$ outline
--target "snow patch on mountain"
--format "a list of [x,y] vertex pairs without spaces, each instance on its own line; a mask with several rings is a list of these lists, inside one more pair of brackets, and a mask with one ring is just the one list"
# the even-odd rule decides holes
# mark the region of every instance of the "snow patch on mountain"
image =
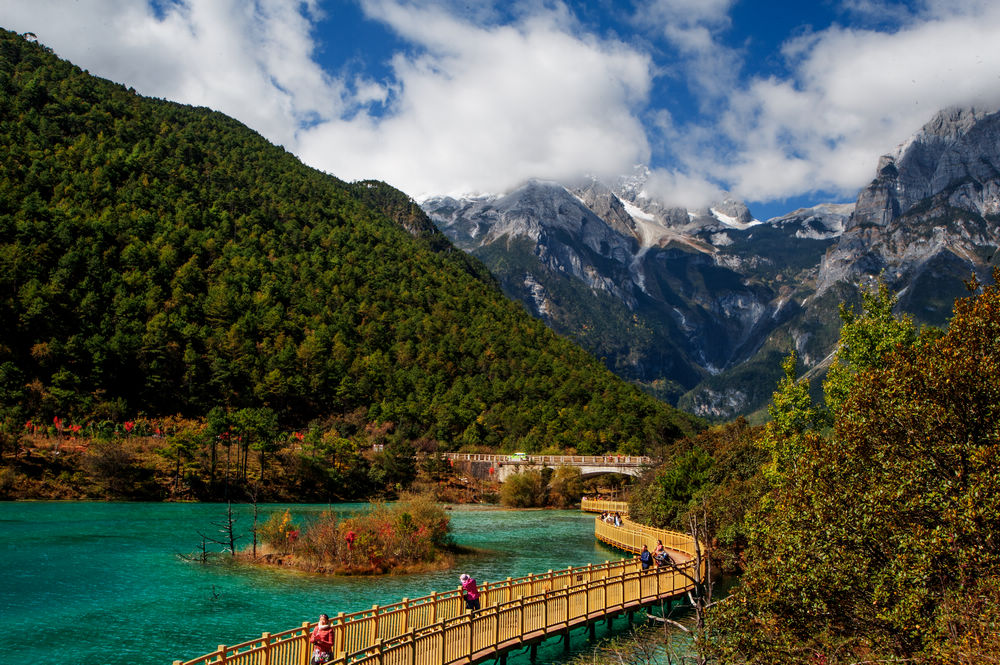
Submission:
[[622,203],[627,213],[632,217],[635,222],[640,235],[640,243],[643,250],[657,245],[662,238],[668,234],[668,229],[661,224],[654,215],[644,211],[632,203],[623,200]]
[[727,214],[715,208],[708,208],[713,217],[726,226],[734,229],[743,230],[762,224],[762,222],[754,218],[750,222],[744,223],[738,218]]
[[622,201],[623,204],[627,212],[636,220],[642,220],[650,222],[658,222],[655,216],[641,209],[628,201]]

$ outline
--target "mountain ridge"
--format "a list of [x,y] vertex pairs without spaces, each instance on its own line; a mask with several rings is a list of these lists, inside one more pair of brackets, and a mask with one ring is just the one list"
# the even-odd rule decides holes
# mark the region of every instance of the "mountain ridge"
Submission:
[[[988,260],[997,247],[1000,201],[1000,114],[977,109],[944,109],[895,150],[880,159],[874,180],[860,191],[854,203],[822,203],[763,221],[755,219],[744,203],[729,198],[701,209],[688,210],[660,202],[644,191],[648,170],[642,167],[610,184],[597,181],[574,185],[533,181],[505,195],[466,201],[452,198],[446,213],[439,199],[429,197],[420,202],[436,225],[464,249],[485,260],[507,292],[557,331],[577,341],[620,375],[700,415],[727,418],[761,408],[781,375],[779,358],[793,350],[799,353],[801,373],[819,371],[837,341],[838,305],[858,303],[858,291],[880,275],[900,294],[899,309],[914,314],[918,322],[943,326],[955,298],[964,294],[964,280],[974,273],[983,281],[989,281]],[[526,187],[548,192],[552,201],[575,198],[586,210],[573,213],[537,202],[531,219],[523,205],[518,210],[518,225],[509,223],[506,201]],[[620,328],[616,340],[597,340],[587,332],[595,315],[609,318],[606,328]],[[540,299],[550,281],[577,280],[581,289],[563,289],[563,301]],[[533,297],[525,299],[513,283],[518,280],[531,282]],[[567,214],[592,221],[574,228]],[[637,324],[646,333],[630,345]],[[474,226],[477,231],[458,238],[458,230]],[[593,227],[591,214],[604,222],[604,229]],[[575,316],[574,306],[592,314]],[[519,272],[510,270],[514,253]],[[503,255],[500,237],[511,251]],[[614,296],[620,308],[606,302]],[[520,233],[530,225],[533,235]]]

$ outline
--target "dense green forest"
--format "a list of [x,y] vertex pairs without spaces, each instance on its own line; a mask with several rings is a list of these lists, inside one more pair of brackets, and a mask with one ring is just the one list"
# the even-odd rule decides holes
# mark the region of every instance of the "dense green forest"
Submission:
[[233,119],[211,110],[141,97],[132,90],[87,74],[42,46],[5,31],[0,34],[0,316],[0,401],[7,421],[122,422],[136,416],[206,418],[212,410],[264,409],[286,430],[347,418],[385,428],[398,440],[426,439],[449,448],[485,446],[503,449],[641,452],[696,428],[698,423],[615,378],[579,349],[550,332],[502,294],[479,262],[454,249],[407,196],[380,182],[347,183],[310,168]]

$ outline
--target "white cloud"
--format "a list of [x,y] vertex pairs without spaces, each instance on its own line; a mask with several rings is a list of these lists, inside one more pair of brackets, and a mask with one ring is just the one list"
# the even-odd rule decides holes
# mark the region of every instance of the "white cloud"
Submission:
[[[652,187],[672,203],[698,205],[722,187],[749,201],[773,200],[820,191],[850,199],[872,177],[878,156],[891,150],[945,106],[1000,107],[1000,6],[989,0],[929,0],[910,6],[879,0],[844,0],[841,7],[870,27],[892,22],[892,28],[835,26],[792,39],[781,47],[788,77],[747,79],[741,75],[744,51],[725,42],[734,0],[649,0],[637,3],[634,24],[661,41],[658,49],[586,34],[566,5],[548,0],[520,0],[507,12],[490,0],[360,0],[365,11],[409,44],[391,57],[389,77],[374,81],[345,65],[339,77],[323,71],[316,59],[318,0],[164,0],[159,11],[138,0],[0,0],[0,22],[9,29],[33,32],[60,55],[96,74],[133,86],[143,94],[212,107],[237,118],[314,165],[345,179],[380,178],[412,194],[502,190],[530,177],[571,180],[582,174],[615,176],[651,159],[658,165]],[[649,108],[651,95],[680,82],[695,96],[699,109]]]
[[666,40],[668,56],[675,60],[664,73],[669,77],[681,76],[690,92],[698,98],[704,108],[716,103],[718,99],[728,96],[739,76],[742,64],[739,51],[724,42],[722,35],[732,25],[729,13],[736,0],[645,0],[638,3],[631,22],[639,29],[659,36]]
[[572,179],[583,173],[617,175],[650,156],[645,131],[635,111],[645,102],[651,77],[649,58],[622,44],[575,35],[564,11],[535,13],[511,24],[482,27],[465,21],[434,7],[375,0],[364,3],[367,12],[416,45],[418,56],[397,54],[391,62],[396,88],[385,115],[360,114],[348,119],[332,119],[300,133],[299,153],[305,161],[347,179],[379,177],[416,196],[429,193],[495,191],[512,187],[528,178]]
[[706,207],[725,198],[725,192],[717,186],[703,178],[676,171],[664,169],[652,169],[644,186],[644,192],[650,198],[658,200],[669,206],[685,207],[694,209]]
[[650,58],[620,42],[600,40],[580,33],[566,6],[523,3],[517,20],[502,24],[491,2],[451,3],[362,0],[364,10],[410,42],[413,48],[392,58],[393,81],[373,81],[345,70],[343,81],[322,71],[314,57],[316,46],[311,30],[318,11],[316,4],[282,0],[174,0],[158,14],[148,3],[129,0],[83,0],[70,6],[55,0],[35,0],[30,3],[0,4],[0,20],[11,29],[34,32],[58,53],[96,74],[134,86],[140,93],[210,107],[235,117],[298,154],[305,162],[345,179],[380,178],[414,195],[430,192],[503,189],[531,177],[566,179],[585,173],[616,175],[649,158],[649,146],[638,114],[646,100],[652,75]]
[[129,0],[80,0],[70,4],[56,0],[7,1],[0,4],[0,19],[8,29],[34,32],[40,41],[91,73],[130,85],[143,94],[209,107],[240,119],[276,143],[292,144],[298,124],[337,115],[341,107],[341,85],[326,75],[312,58],[311,16],[316,15],[315,1],[290,3],[282,0],[183,0],[165,5],[161,16],[146,3]]
[[635,14],[637,20],[641,18],[646,21],[666,25],[676,24],[685,27],[704,26],[706,25],[720,27],[730,23],[729,12],[736,0],[647,0],[638,4]]
[[390,92],[390,88],[386,85],[358,77],[355,81],[355,86],[354,101],[358,104],[362,105],[373,104],[386,104],[389,98]]
[[1000,106],[1000,50],[995,49],[996,35],[1000,33],[1000,7],[974,2],[939,10],[930,5],[893,32],[850,29],[837,26],[788,42],[783,49],[794,75],[789,80],[752,79],[732,96],[725,112],[711,125],[715,143],[727,145],[723,152],[704,142],[683,153],[682,162],[694,173],[725,181],[736,195],[751,200],[777,199],[813,191],[832,192],[851,199],[873,175],[878,155],[888,152],[928,121],[939,109],[955,105]]

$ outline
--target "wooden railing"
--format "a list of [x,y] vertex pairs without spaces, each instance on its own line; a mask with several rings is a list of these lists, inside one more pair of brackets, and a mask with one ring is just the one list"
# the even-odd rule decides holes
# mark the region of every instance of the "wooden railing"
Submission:
[[616,548],[635,553],[639,553],[644,543],[652,552],[658,540],[662,541],[664,547],[679,553],[685,561],[692,559],[696,556],[696,547],[693,539],[685,534],[644,526],[624,517],[621,528],[605,522],[595,519],[595,537],[600,540]]
[[690,588],[689,579],[676,570],[663,568],[625,572],[621,577],[599,580],[498,605],[476,613],[445,621],[424,631],[413,631],[395,640],[377,644],[367,649],[340,657],[332,661],[337,665],[448,665],[454,663],[471,663],[488,658],[527,641],[566,631],[592,620],[642,606],[663,598],[679,595]]
[[597,512],[601,513],[605,512],[618,513],[622,515],[628,514],[628,502],[602,499],[590,499],[585,497],[581,499],[581,510],[588,512]]
[[[657,539],[676,552],[675,560],[685,562],[677,569],[665,567],[643,571],[635,558],[482,584],[480,597],[482,608],[474,617],[466,613],[459,589],[362,611],[330,618],[334,631],[334,662],[340,665],[447,665],[458,662],[470,663],[508,649],[530,639],[539,638],[606,615],[613,614],[686,592],[691,586],[693,542],[683,534],[645,527],[628,520],[619,528],[595,518],[595,537],[622,550],[637,552],[644,541],[651,550]],[[299,627],[230,646],[220,645],[216,651],[183,663],[174,660],[174,665],[308,665],[310,652],[309,635],[315,624],[306,621]]]

